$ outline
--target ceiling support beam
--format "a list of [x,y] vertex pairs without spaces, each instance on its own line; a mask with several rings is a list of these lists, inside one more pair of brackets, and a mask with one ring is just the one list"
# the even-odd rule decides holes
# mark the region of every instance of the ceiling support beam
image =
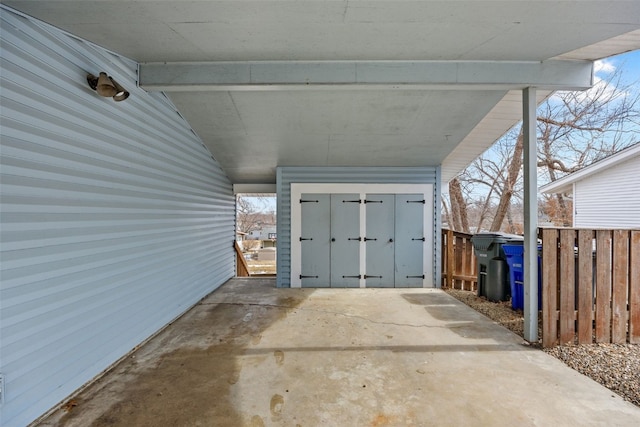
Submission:
[[139,86],[148,91],[182,92],[212,90],[307,90],[351,88],[356,89],[430,89],[499,90],[522,89],[532,86],[542,89],[557,90],[582,90],[591,87],[593,82],[593,64],[589,61],[548,60],[540,62],[536,61],[264,61],[230,62],[140,63],[139,68]]
[[523,142],[524,148],[523,152],[524,196],[524,275],[523,279],[524,297],[524,339],[530,342],[538,342],[538,287],[537,214],[538,210],[537,201],[537,143],[536,88],[529,87],[523,90]]
[[233,190],[234,194],[273,194],[277,193],[276,184],[252,183],[240,183],[236,184],[233,184]]

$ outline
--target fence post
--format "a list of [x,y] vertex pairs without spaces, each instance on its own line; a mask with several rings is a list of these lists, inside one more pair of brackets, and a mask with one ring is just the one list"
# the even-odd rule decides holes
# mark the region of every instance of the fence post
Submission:
[[557,252],[558,248],[557,239],[557,231],[554,229],[544,229],[542,233],[543,251],[542,257],[543,275],[542,285],[543,321],[543,347],[553,347],[557,342],[557,288],[558,284],[557,271],[557,261],[558,257]]
[[629,273],[629,232],[625,230],[613,230],[613,260],[612,297],[612,343],[626,343],[627,312],[627,296]]
[[[464,256],[466,261],[466,265],[465,269],[463,273],[467,277],[475,275],[475,267],[477,263],[474,258],[473,246],[469,237],[465,238],[465,247]],[[468,278],[464,282],[466,288],[467,284],[470,291],[474,291],[474,281]]]
[[559,280],[560,290],[560,303],[559,310],[560,320],[559,324],[560,334],[560,345],[574,344],[575,330],[575,257],[574,253],[575,237],[575,230],[569,229],[562,229],[560,232],[560,276]]
[[611,310],[610,304],[611,300],[611,230],[598,230],[596,233],[596,261],[597,265],[596,280],[596,310],[595,314],[596,332],[596,343],[606,343],[610,342]]
[[592,323],[593,319],[593,230],[578,230],[578,270],[577,274],[578,278],[578,344],[587,344],[592,343],[593,327]]
[[631,270],[629,276],[630,283],[629,292],[629,342],[633,344],[640,344],[640,230],[632,230],[630,237],[630,261],[629,265]]
[[447,286],[453,288],[455,283],[454,276],[454,235],[453,230],[447,230],[447,275]]

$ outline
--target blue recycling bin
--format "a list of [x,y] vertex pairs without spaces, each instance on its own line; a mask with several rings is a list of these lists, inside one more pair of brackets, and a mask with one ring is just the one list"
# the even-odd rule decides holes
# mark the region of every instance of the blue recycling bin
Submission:
[[[502,245],[509,269],[509,274],[511,293],[512,308],[515,310],[523,310],[524,306],[524,247],[522,243],[511,243]],[[540,310],[542,306],[542,301],[541,258],[540,254],[541,246],[538,246],[538,309]]]

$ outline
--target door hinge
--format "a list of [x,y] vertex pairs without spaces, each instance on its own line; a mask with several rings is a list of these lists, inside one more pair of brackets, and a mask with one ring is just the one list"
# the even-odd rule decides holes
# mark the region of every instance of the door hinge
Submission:
[[425,200],[421,200],[409,201],[408,199],[407,203],[418,203],[425,204],[426,202]]
[[307,275],[300,275],[299,277],[300,279],[307,278],[318,278],[319,276],[315,275],[317,276]]

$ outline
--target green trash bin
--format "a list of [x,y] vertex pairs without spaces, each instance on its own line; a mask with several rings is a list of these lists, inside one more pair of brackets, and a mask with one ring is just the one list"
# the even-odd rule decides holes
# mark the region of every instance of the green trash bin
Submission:
[[508,266],[503,248],[503,244],[512,242],[523,241],[523,237],[504,233],[478,233],[471,238],[477,260],[478,283],[477,294],[492,301],[507,301],[510,297],[510,287]]

